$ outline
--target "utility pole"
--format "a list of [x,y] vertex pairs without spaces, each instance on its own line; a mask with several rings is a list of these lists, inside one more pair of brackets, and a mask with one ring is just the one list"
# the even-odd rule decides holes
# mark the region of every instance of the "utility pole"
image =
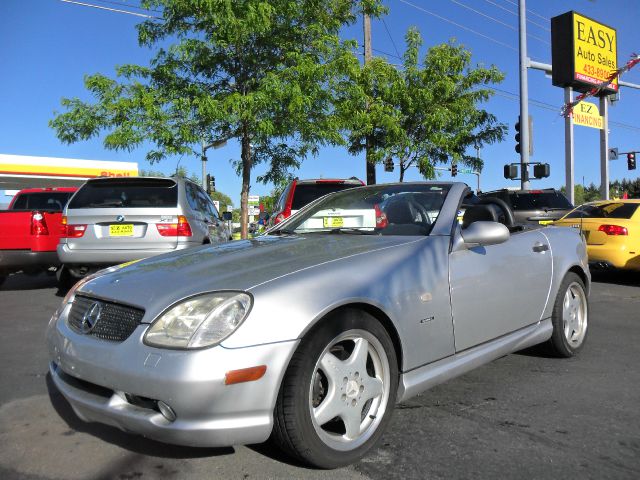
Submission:
[[205,191],[208,191],[206,176],[206,164],[207,160],[206,151],[210,148],[218,149],[226,145],[227,142],[225,138],[222,140],[213,141],[213,142],[209,144],[205,144],[203,140],[201,143],[201,147],[202,151],[201,155],[202,165],[202,186]]
[[[367,185],[371,185],[376,184],[376,176],[375,163],[371,161],[373,145],[372,144],[372,135],[367,135],[365,141],[365,151],[366,169]],[[365,12],[363,16],[364,44],[364,64],[366,65],[371,62],[372,58],[371,35],[371,17]]]
[[529,160],[530,142],[528,124],[529,115],[528,112],[528,72],[529,60],[527,56],[526,31],[526,0],[519,0],[518,4],[519,14],[519,59],[520,87],[520,100],[521,148],[520,152],[521,174],[521,189],[525,190],[530,188],[528,170]]

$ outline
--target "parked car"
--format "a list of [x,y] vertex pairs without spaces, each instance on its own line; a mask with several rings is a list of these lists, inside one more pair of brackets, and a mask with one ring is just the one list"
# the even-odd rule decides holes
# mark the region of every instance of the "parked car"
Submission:
[[0,211],[0,283],[1,285],[9,274],[21,271],[31,274],[47,270],[55,271],[59,264],[56,249],[59,240],[62,211],[69,198],[78,188],[72,187],[62,187],[58,188],[33,188],[20,190],[13,198],[6,211]]
[[270,226],[276,225],[295,213],[304,206],[321,197],[327,194],[364,185],[362,181],[354,177],[347,179],[295,179],[288,185],[280,196],[268,221]]
[[502,189],[494,191],[485,192],[480,195],[481,198],[492,197],[498,198],[506,202],[513,211],[516,223],[535,224],[547,224],[559,219],[571,211],[574,207],[564,195],[560,191],[550,188],[551,189],[519,190]]
[[88,180],[72,198],[66,208],[62,219],[64,229],[57,252],[63,267],[60,273],[60,280],[65,284],[70,278],[77,279],[100,268],[164,253],[209,243],[220,243],[228,241],[231,235],[211,199],[200,186],[187,179],[146,177],[120,178],[109,177]]
[[589,261],[592,268],[605,269],[620,269],[640,271],[640,199],[624,199],[593,202],[581,205],[560,220],[556,221],[554,225],[580,229],[586,238]]
[[471,194],[466,184],[425,182],[367,186],[325,196],[258,238],[166,254],[92,275],[77,283],[50,320],[47,333],[51,378],[81,419],[108,424],[164,442],[195,446],[220,446],[264,442],[270,435],[288,453],[310,465],[329,469],[356,461],[377,443],[389,421],[395,403],[516,350],[544,342],[557,356],[570,357],[582,348],[587,334],[590,278],[584,241],[577,230],[547,226],[510,233],[509,225],[495,222],[497,205],[469,204],[461,226],[456,219],[460,203]]

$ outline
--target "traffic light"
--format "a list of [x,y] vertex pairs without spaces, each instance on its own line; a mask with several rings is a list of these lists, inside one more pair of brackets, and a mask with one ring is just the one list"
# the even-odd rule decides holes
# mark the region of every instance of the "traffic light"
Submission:
[[628,152],[627,155],[628,170],[635,170],[636,168],[636,159],[635,152]]
[[[516,131],[515,138],[516,143],[515,148],[516,153],[521,153],[521,133],[522,125],[519,116],[517,121],[514,127]],[[533,118],[529,115],[527,125],[529,137],[529,155],[532,156],[533,154]]]
[[207,184],[206,182],[207,188],[207,193],[210,194],[216,191],[215,188],[215,177],[209,174],[207,174]]
[[513,179],[517,178],[518,173],[517,172],[517,165],[511,164],[506,164],[508,165],[504,165],[504,178],[509,179]]
[[453,177],[457,176],[458,170],[457,164],[456,163],[452,163],[451,168],[451,173],[452,177]]
[[393,159],[390,157],[384,160],[384,168],[385,172],[393,172],[394,170],[394,168]]
[[534,173],[534,177],[537,179],[545,178],[550,176],[550,165],[547,163],[541,163],[543,164],[538,164],[534,165],[533,171]]

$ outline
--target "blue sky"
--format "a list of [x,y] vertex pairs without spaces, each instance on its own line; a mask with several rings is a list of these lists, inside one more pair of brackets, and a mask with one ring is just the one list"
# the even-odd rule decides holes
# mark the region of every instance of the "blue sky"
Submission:
[[[130,152],[105,151],[100,138],[71,145],[62,145],[47,124],[55,110],[61,111],[61,97],[90,98],[83,87],[83,75],[98,72],[112,76],[115,65],[129,63],[147,64],[152,55],[150,50],[138,46],[134,27],[141,19],[134,16],[64,3],[59,0],[1,0],[0,5],[0,108],[0,153],[102,160],[138,161],[140,168],[173,172],[178,161],[191,172],[201,174],[201,165],[198,158],[170,159],[150,167],[144,159],[145,148]],[[404,50],[403,35],[410,26],[417,26],[425,39],[425,48],[454,38],[472,52],[473,64],[496,65],[507,74],[504,82],[496,87],[500,91],[485,107],[509,127],[509,134],[502,143],[485,147],[480,153],[486,164],[481,179],[483,190],[520,185],[502,178],[503,164],[520,161],[514,150],[513,127],[519,113],[518,95],[518,65],[517,0],[384,0],[390,11],[383,21],[374,20],[372,33],[374,54],[387,56],[392,63],[401,63],[395,56]],[[573,10],[617,29],[619,66],[633,53],[640,53],[640,0],[528,0],[529,57],[540,62],[551,63],[549,18]],[[551,163],[551,178],[533,182],[534,187],[558,187],[565,184],[563,118],[558,114],[563,102],[563,90],[553,86],[542,71],[529,71],[530,113],[534,119],[534,155],[530,160]],[[640,91],[622,87],[621,100],[610,108],[610,145],[623,151],[640,149]],[[343,148],[323,149],[318,157],[307,159],[297,173],[300,178],[365,176],[364,158],[350,156]],[[599,135],[596,129],[575,127],[575,183],[599,183]],[[225,148],[209,151],[208,172],[215,174],[218,190],[228,194],[238,206],[241,184],[230,162],[240,156],[238,143],[230,142]],[[639,170],[628,172],[625,158],[610,162],[610,179],[637,178]],[[85,1],[119,9],[116,4],[130,5],[129,11],[137,11],[138,0]],[[380,165],[377,170],[378,182],[396,181],[398,173],[385,173]],[[623,77],[624,81],[640,84],[639,65]],[[273,186],[259,184],[253,180],[252,194],[268,194]],[[345,30],[345,35],[360,40],[361,23]],[[460,175],[456,178],[475,186],[475,176]],[[418,172],[410,170],[407,180],[419,180]],[[253,173],[253,179],[262,171],[259,166]],[[450,180],[445,173],[441,179]]]

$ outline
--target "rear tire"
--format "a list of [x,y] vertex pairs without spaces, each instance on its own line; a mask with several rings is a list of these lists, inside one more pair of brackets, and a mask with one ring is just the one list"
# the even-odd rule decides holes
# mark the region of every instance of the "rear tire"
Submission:
[[547,346],[552,354],[559,357],[569,358],[576,354],[583,346],[586,339],[588,327],[588,300],[583,280],[576,273],[568,272],[562,282],[555,300],[552,316],[553,332],[551,339],[547,342]]
[[56,272],[56,276],[58,288],[61,291],[67,291],[74,285],[76,280],[71,274],[68,269],[65,265],[61,265]]
[[329,318],[311,331],[303,338],[289,365],[280,389],[274,414],[274,426],[272,438],[285,452],[307,464],[326,469],[341,467],[359,460],[376,444],[390,419],[396,398],[398,379],[397,361],[392,341],[384,327],[372,315],[356,310],[346,310]]

